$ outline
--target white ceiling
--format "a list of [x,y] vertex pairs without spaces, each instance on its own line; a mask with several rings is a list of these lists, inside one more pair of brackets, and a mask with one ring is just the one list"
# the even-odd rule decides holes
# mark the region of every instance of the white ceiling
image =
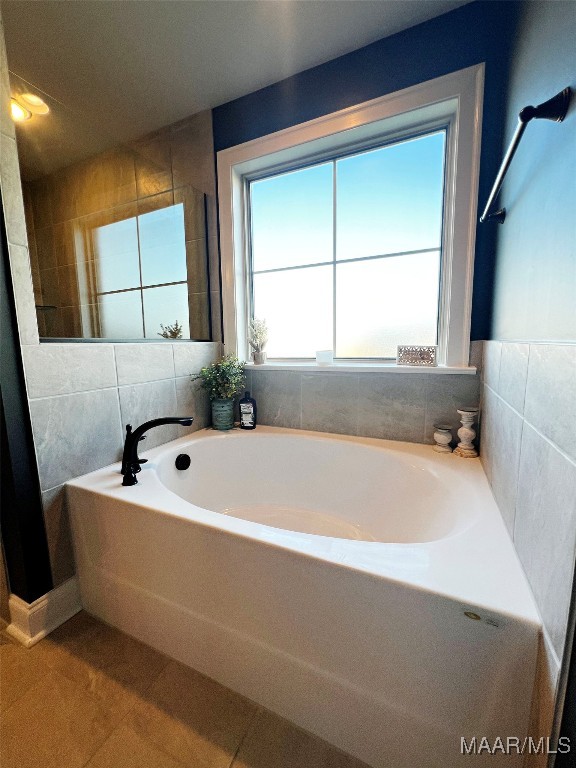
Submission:
[[2,12],[13,88],[30,90],[22,79],[46,95],[52,111],[48,118],[31,120],[18,129],[24,174],[29,177],[38,176],[121,142],[130,140],[187,116],[241,96],[465,4],[471,0],[35,0],[2,0]]

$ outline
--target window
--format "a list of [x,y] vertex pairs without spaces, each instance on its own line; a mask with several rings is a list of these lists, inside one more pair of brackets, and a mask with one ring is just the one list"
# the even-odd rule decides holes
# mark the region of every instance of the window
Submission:
[[268,357],[275,358],[313,358],[318,349],[334,349],[336,358],[369,359],[395,358],[398,344],[436,345],[437,339],[446,130],[440,130],[250,182],[249,202],[251,258],[249,271],[253,316],[266,319],[269,329]]
[[176,322],[182,327],[181,334],[184,338],[190,338],[185,234],[183,204],[178,204],[94,228],[91,232],[93,260],[92,281],[95,285],[95,295],[100,336],[110,338],[157,338],[162,329]]
[[218,153],[221,247],[223,271],[224,335],[226,350],[247,358],[246,332],[250,317],[266,318],[270,328],[267,357],[281,361],[311,361],[318,349],[333,349],[340,364],[390,365],[399,344],[438,344],[440,366],[458,369],[468,366],[469,337],[482,99],[483,67],[479,65]]

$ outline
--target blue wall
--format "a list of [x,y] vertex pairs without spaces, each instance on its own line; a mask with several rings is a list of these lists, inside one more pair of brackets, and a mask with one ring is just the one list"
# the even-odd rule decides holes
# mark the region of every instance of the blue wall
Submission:
[[[483,206],[499,167],[502,151],[509,49],[518,12],[517,2],[489,2],[473,3],[387,38],[214,109],[213,120],[215,151],[221,150],[318,117],[481,62],[486,62],[486,74],[479,206]],[[479,225],[477,236],[471,339],[490,338],[494,264],[495,224]]]
[[493,334],[491,338],[506,340],[547,341],[576,341],[576,3],[557,0],[553,2],[529,2],[523,6],[513,50],[514,54],[511,66],[506,134],[511,135],[517,122],[518,112],[524,105],[544,102],[568,85],[573,91],[571,105],[563,124],[537,119],[528,125],[503,186],[499,201],[508,209],[506,222],[498,231]]

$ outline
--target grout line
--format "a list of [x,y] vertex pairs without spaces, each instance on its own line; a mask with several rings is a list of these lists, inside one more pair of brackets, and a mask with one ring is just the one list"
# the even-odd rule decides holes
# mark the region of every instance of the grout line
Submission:
[[550,438],[543,433],[522,414],[521,414],[503,398],[494,390],[487,383],[483,384],[505,405],[525,422],[529,427],[552,447],[565,459],[574,466],[576,466],[576,460],[570,456]]
[[235,762],[248,735],[251,731],[252,727],[256,720],[263,710],[262,706],[256,705],[255,710],[252,717],[249,721],[236,749],[233,756],[228,768],[233,768]]
[[303,377],[302,373],[298,373],[299,395],[299,429],[303,429]]
[[[518,495],[519,487],[520,471],[522,460],[522,451],[524,431],[526,423],[522,418],[519,440],[518,458],[515,469],[514,497],[514,501],[512,526],[512,539],[516,547],[516,528],[518,505]],[[503,399],[501,403],[506,404]]]
[[118,362],[116,354],[116,349],[114,344],[112,344],[112,351],[113,349],[112,355],[113,353],[114,366],[116,382],[116,386],[118,386],[119,382],[118,366]]
[[118,385],[118,389],[126,389],[132,387],[140,387],[157,383],[169,381],[173,381],[176,377],[172,376],[161,377],[163,378],[154,379],[142,382],[137,382],[126,384]]
[[41,489],[41,494],[48,493],[48,492],[62,488],[62,490],[64,486],[67,481],[62,482],[64,483],[58,484],[56,485],[46,489]]
[[359,380],[360,382],[359,374],[356,374],[355,391],[355,435],[360,437],[360,424],[359,420],[360,406],[360,395]]
[[[493,454],[487,447],[488,442],[487,431],[487,419],[486,415],[488,404],[488,399],[485,395],[484,388],[486,385],[482,384],[481,388],[480,415],[480,445],[480,457],[484,472],[486,476],[492,495],[494,496],[492,484],[492,462]],[[488,472],[486,468],[488,466]]]
[[[172,660],[159,652],[160,656],[164,656],[166,662],[143,690],[134,696],[134,700],[132,704],[122,716],[112,730],[100,745],[96,748],[82,768],[87,768],[97,754],[125,722],[130,714],[135,708],[138,702],[142,700],[153,685]],[[134,731],[138,737],[149,743],[161,752],[174,760],[174,762],[181,763],[166,752],[158,745],[150,741],[144,736]],[[108,677],[106,670],[100,669],[99,672]],[[92,696],[88,689],[87,693]]]
[[576,341],[564,340],[556,340],[552,339],[548,340],[537,340],[515,339],[491,339],[483,341],[485,343],[492,341],[497,342],[503,345],[506,344],[523,344],[530,345],[553,346],[557,345],[568,346],[576,346]]
[[119,418],[120,440],[120,445],[123,446],[125,439],[125,432],[123,420],[121,400],[120,399],[120,388],[116,386],[116,394],[118,409]]
[[498,354],[497,375],[495,371],[495,375],[497,390],[494,391],[499,392],[500,388],[500,383],[502,363],[502,342],[498,342],[499,349]]
[[171,350],[172,352],[171,356],[172,358],[173,378],[176,378],[176,371],[175,350],[175,346],[172,342],[171,346]]
[[93,752],[88,758],[86,762],[82,763],[81,768],[88,768],[93,759],[96,755],[104,746],[109,740],[116,731],[119,726],[115,726],[112,730],[105,738],[96,748]]
[[485,382],[484,381],[484,386],[489,389],[492,393],[494,395],[519,417],[525,420],[524,415],[518,411],[494,389]]
[[109,391],[118,389],[118,385],[114,385],[100,388],[75,391],[70,392],[51,395],[47,395],[39,397],[30,397],[28,402],[35,402],[53,399],[78,395],[89,394],[93,394],[99,392]]
[[8,133],[5,132],[7,131],[1,131],[1,135],[5,138],[14,140],[15,143],[16,141],[15,136],[13,136]]
[[197,374],[191,373],[184,376],[167,376],[162,378],[154,379],[142,382],[137,382],[126,384],[116,384],[109,386],[92,389],[80,390],[50,395],[45,395],[38,397],[29,397],[29,402],[33,402],[78,395],[90,394],[119,389],[125,389],[131,387],[139,387],[166,381],[172,381],[178,378],[182,379]]
[[426,438],[426,434],[428,421],[428,409],[430,389],[432,381],[431,377],[429,375],[424,379],[425,383],[424,412],[424,420],[422,432],[422,443],[424,443]]
[[531,350],[531,346],[532,345],[528,344],[528,357],[526,367],[526,374],[525,378],[522,399],[522,412],[523,414],[525,409],[526,403],[526,397],[528,390],[529,374],[530,368]]
[[542,627],[543,643],[544,643],[546,652],[552,656],[552,659],[560,671],[562,664],[562,660],[558,656],[555,649],[554,644],[546,627],[542,619]]

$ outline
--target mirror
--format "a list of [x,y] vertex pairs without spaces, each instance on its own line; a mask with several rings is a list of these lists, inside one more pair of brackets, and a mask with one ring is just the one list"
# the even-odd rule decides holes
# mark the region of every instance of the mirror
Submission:
[[[58,82],[57,71],[44,61],[43,73],[20,48],[15,30],[18,20],[14,4],[8,4],[4,13],[12,95],[19,120],[15,120],[39,332],[41,339],[172,340],[179,339],[212,340],[208,242],[216,251],[215,214],[215,186],[210,113],[201,113],[143,134],[124,117],[115,125],[113,116],[99,117],[84,113],[55,96],[75,92]],[[91,92],[90,101],[98,104],[100,94]],[[75,67],[68,67],[67,78],[75,78]],[[124,88],[120,71],[115,87]],[[217,275],[211,281],[217,286]]]

